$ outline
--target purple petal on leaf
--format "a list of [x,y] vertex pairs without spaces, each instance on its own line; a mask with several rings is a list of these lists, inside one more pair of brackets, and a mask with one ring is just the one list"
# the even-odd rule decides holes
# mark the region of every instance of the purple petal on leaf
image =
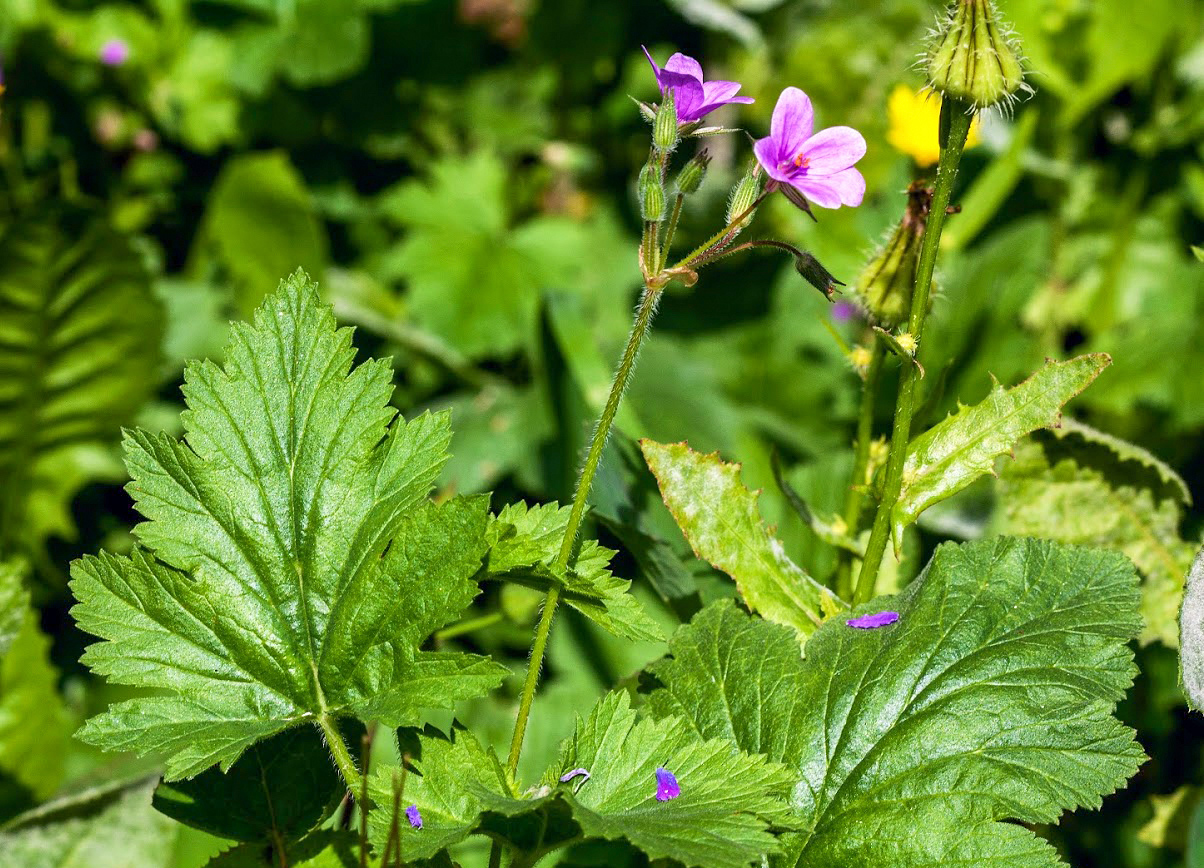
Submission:
[[589,771],[584,768],[576,768],[564,774],[559,778],[560,782],[567,782],[578,776],[582,776],[584,780],[589,780],[590,776]]
[[850,619],[845,622],[848,626],[860,629],[872,629],[887,626],[893,624],[899,620],[899,613],[891,611],[878,612],[880,613],[869,614]]
[[670,71],[686,75],[693,78],[701,83],[704,79],[704,75],[701,66],[697,60],[679,52],[673,54],[666,63],[664,68]]
[[863,136],[856,130],[846,126],[839,126],[822,129],[809,138],[802,146],[802,152],[806,159],[808,175],[832,175],[851,167],[866,154],[866,142]]
[[781,160],[789,159],[800,153],[805,142],[811,137],[814,120],[813,108],[810,99],[801,89],[794,87],[787,87],[778,98],[771,120],[771,138],[775,140]]
[[419,829],[423,829],[423,822],[418,807],[412,804],[405,809],[406,816],[412,828]]
[[656,799],[663,802],[677,798],[680,794],[680,787],[674,775],[670,772],[662,767],[658,767],[655,772],[657,782]]
[[791,183],[812,202],[822,207],[834,209],[842,205],[853,206],[860,205],[864,197],[866,186],[864,178],[856,168],[850,168],[832,175],[796,177]]

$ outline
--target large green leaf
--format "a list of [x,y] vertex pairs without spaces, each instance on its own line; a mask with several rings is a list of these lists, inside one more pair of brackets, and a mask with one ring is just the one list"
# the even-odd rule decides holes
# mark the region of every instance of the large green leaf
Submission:
[[[684,719],[640,720],[625,692],[613,692],[603,697],[562,748],[558,763],[546,772],[541,787],[521,797],[514,793],[497,758],[466,732],[458,732],[454,742],[424,736],[418,772],[408,776],[401,806],[416,805],[422,818],[423,829],[413,829],[403,816],[400,828],[403,854],[408,858],[426,858],[480,829],[508,840],[532,856],[579,838],[626,839],[652,858],[667,857],[686,865],[720,868],[750,864],[778,847],[766,824],[785,820],[785,796],[795,777],[780,766],[735,750],[728,740],[700,738]],[[396,770],[385,767],[373,774],[372,838],[378,849],[388,836]],[[673,771],[680,785],[681,796],[665,802],[657,801],[657,767]],[[581,767],[591,775],[561,783],[561,774]],[[532,840],[526,839],[533,811],[544,814],[533,826],[543,831]]]
[[813,579],[787,556],[780,542],[763,523],[757,505],[758,493],[750,492],[740,481],[740,466],[723,462],[717,454],[705,455],[693,451],[684,443],[666,445],[643,439],[641,446],[645,457],[660,486],[662,496],[698,556],[733,577],[747,605],[772,621],[795,628],[803,638],[813,633],[828,615],[845,607],[838,598]]
[[998,504],[994,529],[1003,534],[1044,537],[1064,542],[1113,549],[1128,555],[1143,576],[1142,590],[1143,640],[1159,640],[1172,647],[1178,642],[1178,618],[1184,579],[1197,546],[1180,538],[1182,480],[1153,457],[1132,452],[1124,442],[1092,432],[1088,441],[1079,436],[1044,436],[1023,443],[1015,449],[1015,461],[1004,461],[997,486]]
[[131,418],[153,389],[163,325],[161,308],[152,294],[149,276],[129,240],[81,212],[44,212],[25,215],[0,233],[0,551],[34,545],[50,530],[66,531],[65,503],[91,475],[80,468],[80,453],[116,441],[119,427]]
[[1204,549],[1200,549],[1188,573],[1180,618],[1180,647],[1182,680],[1185,693],[1191,706],[1198,710],[1204,710]]
[[146,520],[134,529],[142,546],[127,557],[104,553],[73,564],[74,614],[82,628],[106,640],[87,648],[83,662],[112,681],[159,689],[162,694],[118,703],[86,723],[80,738],[107,749],[166,753],[168,779],[194,775],[217,761],[227,768],[254,742],[294,725],[327,716],[378,719],[393,727],[407,722],[423,707],[444,706],[494,687],[505,671],[480,656],[416,650],[433,630],[457,617],[479,591],[474,578],[485,552],[486,500],[480,497],[432,505],[426,498],[443,461],[449,436],[447,415],[401,420],[388,404],[391,374],[387,362],[369,361],[352,370],[350,330],[337,330],[329,308],[319,303],[316,287],[298,272],[265,301],[251,325],[235,325],[223,369],[208,361],[187,366],[185,440],[134,430],[126,439],[131,494]]
[[48,798],[58,787],[65,771],[65,753],[69,743],[72,725],[57,689],[59,674],[49,662],[50,641],[39,628],[37,613],[31,607],[22,583],[22,571],[14,564],[0,562],[0,772],[12,777],[38,799]]
[[960,863],[1032,867],[1058,865],[1054,848],[1017,823],[1051,823],[1066,809],[1095,805],[1135,772],[1143,757],[1132,732],[1111,714],[1136,672],[1127,642],[1139,629],[1136,575],[1122,555],[1033,540],[1000,539],[939,547],[924,573],[895,598],[877,598],[858,613],[894,610],[898,623],[876,629],[854,629],[832,618],[807,641],[805,662],[792,632],[743,613],[728,601],[709,606],[671,640],[672,657],[652,668],[662,687],[649,698],[653,713],[687,717],[704,738],[731,738],[742,748],[786,764],[802,776],[790,803],[802,831],[785,839],[790,864],[819,868],[853,865],[934,866]]
[[662,639],[661,631],[635,598],[628,591],[631,582],[614,577],[608,567],[614,552],[591,540],[581,544],[572,567],[566,570],[557,567],[555,562],[565,534],[571,509],[552,503],[530,508],[522,502],[506,506],[490,524],[488,566],[490,575],[543,590],[555,585],[561,588],[565,602],[613,634],[631,639]]
[[1097,353],[1078,357],[1065,362],[1049,362],[1021,384],[1009,389],[997,384],[984,400],[972,406],[965,406],[912,441],[904,468],[901,493],[891,515],[896,547],[901,541],[904,527],[913,522],[926,509],[960,491],[984,474],[992,472],[995,459],[1010,450],[1020,438],[1037,429],[1058,425],[1062,406],[1088,386],[1111,361],[1106,354]]

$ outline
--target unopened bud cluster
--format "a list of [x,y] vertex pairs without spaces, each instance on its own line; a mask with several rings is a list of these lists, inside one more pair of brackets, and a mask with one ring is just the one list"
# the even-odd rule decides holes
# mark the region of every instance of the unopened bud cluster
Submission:
[[1026,88],[1020,56],[1016,44],[1006,35],[1006,31],[991,0],[954,0],[945,20],[938,29],[927,53],[927,72],[930,86],[946,97],[964,102],[978,110],[1013,101],[1017,92]]

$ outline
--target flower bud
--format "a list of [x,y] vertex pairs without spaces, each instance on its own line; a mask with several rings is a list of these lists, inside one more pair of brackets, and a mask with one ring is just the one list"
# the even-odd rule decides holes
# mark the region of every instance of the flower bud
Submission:
[[931,204],[933,191],[921,182],[915,182],[908,188],[908,202],[904,216],[884,246],[877,253],[855,281],[852,292],[874,321],[891,330],[909,318],[921,242]]
[[676,148],[679,140],[678,119],[674,96],[672,90],[667,90],[657,111],[654,122],[653,144],[656,149],[663,152],[670,152]]
[[703,149],[681,168],[676,180],[677,191],[684,195],[692,194],[698,190],[704,178],[711,159],[707,151]]
[[946,97],[969,103],[977,110],[1013,100],[1017,91],[1025,87],[1018,47],[1005,36],[992,0],[954,0],[945,21],[938,30],[927,54],[927,72],[930,85]]
[[[759,195],[761,189],[759,164],[754,163],[733,188],[730,197],[725,219],[726,224],[731,224],[739,217],[751,208]],[[741,222],[740,229],[750,222],[752,215],[748,214]]]
[[641,216],[644,221],[660,221],[665,216],[665,191],[660,175],[659,167],[650,162],[644,166],[639,175],[637,189],[640,202]]
[[811,254],[805,251],[800,251],[795,258],[795,267],[798,272],[806,281],[819,290],[828,298],[832,298],[837,286],[843,286],[843,283],[835,279],[819,261]]

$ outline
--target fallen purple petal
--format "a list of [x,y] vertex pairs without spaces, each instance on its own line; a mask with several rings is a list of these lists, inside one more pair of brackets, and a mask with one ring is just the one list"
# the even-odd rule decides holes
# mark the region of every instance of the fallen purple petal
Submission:
[[584,780],[589,780],[590,776],[589,771],[584,768],[576,768],[559,777],[560,782],[567,782],[578,776],[582,776]]
[[663,802],[677,798],[680,794],[680,787],[673,773],[659,766],[655,772],[657,783],[656,799]]
[[885,611],[861,616],[847,620],[846,624],[850,627],[861,629],[873,629],[893,624],[899,620],[899,613],[891,611]]
[[413,804],[404,809],[406,816],[411,826],[416,829],[423,829],[423,823],[421,815],[417,806]]
[[99,57],[102,63],[108,66],[119,66],[124,64],[128,60],[130,53],[129,45],[124,41],[120,39],[109,39],[102,46],[99,53]]

